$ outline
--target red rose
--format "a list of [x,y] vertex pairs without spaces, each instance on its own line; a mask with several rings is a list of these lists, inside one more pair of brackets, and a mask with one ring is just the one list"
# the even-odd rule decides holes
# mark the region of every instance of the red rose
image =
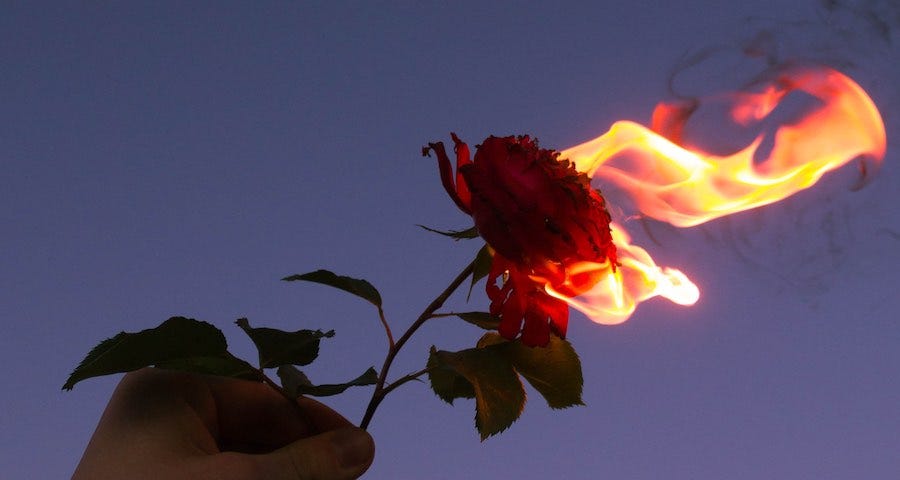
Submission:
[[548,294],[545,287],[548,283],[556,292],[572,297],[588,290],[603,276],[596,268],[585,274],[576,274],[571,267],[584,262],[607,265],[615,269],[616,253],[609,227],[610,220],[603,197],[590,187],[590,179],[566,160],[558,160],[558,152],[539,148],[536,141],[527,136],[489,137],[476,150],[474,161],[470,160],[468,146],[452,133],[457,159],[456,176],[442,143],[430,143],[429,147],[436,152],[443,185],[458,207],[473,217],[478,232],[495,251],[491,272],[488,277],[487,293],[491,301],[491,313],[500,316],[499,334],[509,339],[515,338],[521,330],[523,344],[535,346],[548,344],[551,329],[561,337],[565,336],[569,309],[565,302]]

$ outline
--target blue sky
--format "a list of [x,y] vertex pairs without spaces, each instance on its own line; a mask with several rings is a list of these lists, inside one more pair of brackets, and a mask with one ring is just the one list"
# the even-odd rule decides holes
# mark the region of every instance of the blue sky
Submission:
[[[58,478],[70,475],[118,378],[91,379],[64,393],[58,387],[93,344],[118,332],[141,330],[177,314],[210,321],[225,331],[234,350],[251,356],[251,347],[232,322],[237,318],[284,329],[336,329],[309,374],[317,382],[343,381],[382,361],[386,347],[377,318],[365,303],[314,285],[285,284],[281,276],[322,268],[369,279],[380,288],[395,331],[408,324],[474,254],[479,246],[427,234],[414,224],[458,229],[470,226],[440,187],[434,160],[419,156],[425,142],[448,139],[451,130],[474,145],[488,135],[533,134],[547,147],[565,148],[597,136],[619,118],[647,122],[654,103],[667,97],[666,80],[680,62],[706,47],[721,46],[732,53],[763,28],[769,28],[778,57],[828,60],[856,79],[882,108],[890,140],[883,168],[866,188],[852,192],[853,168],[831,173],[820,185],[784,202],[684,231],[651,222],[655,256],[691,275],[702,291],[701,301],[690,309],[650,300],[626,324],[605,328],[574,312],[568,335],[584,361],[586,407],[552,412],[532,390],[524,415],[508,432],[481,443],[474,429],[472,402],[444,405],[425,385],[411,384],[388,396],[371,427],[378,453],[368,478],[437,478],[810,479],[885,478],[899,470],[900,330],[896,289],[900,231],[896,138],[900,104],[896,91],[899,13],[885,2],[861,2],[829,10],[819,2],[746,1],[737,3],[694,0],[681,2],[496,3],[228,3],[6,4],[0,8],[0,308],[3,324],[0,349],[5,387],[0,398],[0,468],[6,478]],[[425,326],[392,368],[396,375],[422,368],[429,345],[451,350],[471,347],[481,332],[447,318]],[[740,73],[712,60],[677,86],[701,94]],[[359,389],[328,402],[355,422],[361,418],[369,390]],[[457,310],[484,308],[481,294],[451,302]],[[638,227],[634,235],[646,245],[653,244]]]

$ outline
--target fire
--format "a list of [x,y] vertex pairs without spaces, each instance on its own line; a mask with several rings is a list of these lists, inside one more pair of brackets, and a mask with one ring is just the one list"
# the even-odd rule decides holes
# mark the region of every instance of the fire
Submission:
[[607,263],[599,264],[585,262],[569,267],[569,276],[576,276],[594,271],[605,271],[605,276],[591,290],[576,297],[571,298],[547,286],[547,291],[554,297],[562,299],[598,323],[611,325],[621,323],[628,319],[635,309],[638,303],[654,296],[661,296],[681,305],[693,305],[699,298],[699,289],[686,275],[678,270],[658,267],[646,250],[630,243],[630,237],[620,225],[612,222],[611,227],[613,240],[616,245],[620,264],[614,272],[610,270]]
[[[770,149],[761,148],[767,136],[763,132],[745,147],[729,155],[716,155],[684,146],[681,136],[685,124],[698,107],[697,103],[672,104],[662,103],[655,110],[651,129],[630,121],[617,121],[608,132],[592,140],[561,152],[561,158],[568,158],[578,169],[597,179],[604,185],[614,185],[628,194],[642,215],[680,227],[695,226],[716,218],[776,202],[813,185],[826,173],[862,157],[870,158],[877,166],[883,159],[886,147],[885,127],[877,108],[863,89],[846,75],[826,67],[793,66],[774,71],[755,86],[757,90],[729,94],[731,119],[740,126],[752,126],[768,118],[790,93],[803,92],[816,101],[816,106],[796,121],[777,126]],[[658,267],[644,249],[631,244],[628,236],[619,225],[612,231],[620,254],[620,268],[610,273],[589,292],[573,299],[551,291],[598,323],[613,324],[625,321],[639,302],[654,296],[661,296],[681,305],[692,305],[699,297],[699,289],[680,271]]]

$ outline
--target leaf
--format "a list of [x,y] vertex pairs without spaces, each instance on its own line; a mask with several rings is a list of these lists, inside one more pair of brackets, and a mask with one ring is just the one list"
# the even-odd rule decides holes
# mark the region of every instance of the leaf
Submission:
[[506,429],[520,416],[525,404],[525,393],[521,382],[512,365],[499,349],[491,348],[474,348],[457,352],[433,351],[434,363],[437,369],[446,368],[465,378],[472,386],[476,401],[476,426],[483,440]]
[[462,312],[460,313],[454,313],[454,315],[469,323],[486,330],[496,330],[499,326],[500,321],[499,317],[494,316],[487,312]]
[[583,378],[579,357],[569,342],[551,334],[549,344],[544,347],[529,347],[517,340],[509,342],[496,333],[486,333],[479,342],[479,348],[491,345],[503,350],[514,367],[545,399],[551,408],[560,409],[584,404],[582,400]]
[[226,339],[220,330],[209,323],[183,317],[172,317],[157,327],[134,333],[122,332],[111,338],[105,340],[92,349],[65,382],[63,389],[71,390],[76,383],[85,379],[99,376],[136,370],[147,366],[156,365],[164,368],[168,365],[172,365],[182,370],[212,372],[225,372],[238,373],[244,370],[239,360],[228,353]]
[[235,323],[246,332],[256,346],[259,353],[259,360],[260,368],[272,368],[284,365],[307,365],[313,362],[318,356],[320,339],[324,337],[330,338],[334,336],[333,329],[327,332],[307,330],[299,330],[292,333],[270,328],[252,328],[246,318],[240,318]]
[[489,274],[493,260],[493,252],[489,245],[485,244],[478,252],[474,261],[472,279],[467,296],[467,300],[469,299],[476,283]]
[[529,347],[517,341],[512,349],[512,361],[517,370],[545,399],[550,407],[556,409],[566,408],[577,405],[584,405],[582,398],[583,384],[583,376],[580,360],[575,350],[569,342],[551,334],[550,343],[545,347]]
[[292,275],[281,279],[287,281],[296,281],[300,280],[318,283],[326,285],[343,290],[366,300],[381,309],[382,304],[382,299],[377,289],[366,280],[337,275],[329,271],[320,269],[310,273]]
[[355,386],[362,386],[373,385],[377,383],[378,375],[374,367],[371,367],[360,376],[348,382],[339,384],[333,384],[311,385],[307,387],[300,387],[299,394],[318,396],[329,396],[341,393],[350,387]]
[[496,332],[488,332],[481,337],[476,344],[477,348],[485,348],[490,347],[495,345],[499,345],[502,347],[496,347],[501,349],[504,353],[504,355],[508,355],[505,350],[509,347],[503,346],[512,342],[504,338]]
[[431,228],[423,225],[416,225],[428,231],[453,238],[456,240],[465,239],[470,239],[477,238],[479,235],[477,230],[475,226],[465,230],[454,230],[444,231],[436,229]]
[[446,367],[436,355],[437,349],[432,345],[427,365],[428,371],[428,375],[432,389],[439,398],[452,405],[454,400],[458,398],[475,398],[475,393],[474,388],[471,383],[453,369]]
[[282,387],[296,397],[300,386],[308,386],[313,384],[304,373],[293,365],[284,365],[279,367],[276,372],[281,381]]
[[353,386],[361,386],[372,385],[376,383],[378,379],[378,374],[372,366],[368,370],[358,377],[348,382],[339,384],[331,384],[313,385],[306,376],[299,370],[291,366],[281,366],[277,372],[282,381],[282,386],[295,396],[308,395],[321,397],[335,395],[343,392]]
[[157,363],[156,367],[172,370],[176,370],[202,374],[220,376],[250,380],[262,381],[263,377],[259,371],[247,362],[228,354],[227,356],[221,357],[212,357],[204,356],[179,359]]

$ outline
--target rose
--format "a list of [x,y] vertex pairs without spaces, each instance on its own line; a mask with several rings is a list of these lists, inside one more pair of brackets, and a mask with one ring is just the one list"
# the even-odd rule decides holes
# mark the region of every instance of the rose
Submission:
[[[456,176],[442,142],[430,143],[428,148],[436,153],[443,186],[459,208],[472,216],[479,235],[495,250],[486,289],[491,303],[491,313],[500,317],[499,334],[511,340],[521,332],[521,342],[531,346],[547,345],[551,331],[564,339],[568,320],[568,307],[564,301],[547,293],[548,285],[555,293],[571,297],[587,291],[611,268],[615,268],[616,254],[609,227],[610,219],[602,195],[590,187],[590,179],[552,150],[538,148],[538,142],[527,136],[489,137],[476,148],[474,161],[470,159],[469,147],[452,133],[457,160]],[[603,268],[572,268],[590,262]]]

